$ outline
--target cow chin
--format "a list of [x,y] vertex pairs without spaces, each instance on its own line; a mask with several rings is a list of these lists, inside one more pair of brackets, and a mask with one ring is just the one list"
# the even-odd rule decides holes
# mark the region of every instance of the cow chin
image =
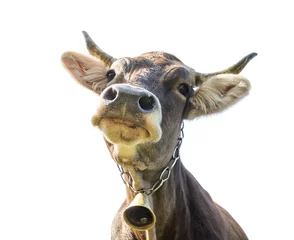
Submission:
[[99,128],[103,133],[106,139],[110,142],[114,144],[120,144],[129,146],[136,145],[147,140],[150,136],[149,132],[141,126],[137,126],[127,121],[118,121],[117,119],[105,118],[100,121],[98,126]]
[[109,142],[113,144],[129,146],[129,147],[134,146],[148,142],[158,142],[161,137],[161,128],[153,124],[146,124],[146,127],[137,124],[130,121],[114,118],[102,118],[97,125],[98,127],[103,133],[105,137]]

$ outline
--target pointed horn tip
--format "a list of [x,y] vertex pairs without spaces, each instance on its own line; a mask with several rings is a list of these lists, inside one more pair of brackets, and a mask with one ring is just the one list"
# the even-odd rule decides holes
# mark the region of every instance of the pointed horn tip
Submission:
[[92,40],[91,39],[89,35],[86,31],[82,31],[84,37],[86,41],[88,40]]
[[254,58],[254,57],[258,55],[256,52],[253,52],[246,57],[250,59],[250,60]]
[[84,36],[84,40],[85,38],[86,44],[88,49],[95,48],[95,44],[91,37],[89,35],[86,31],[82,31],[82,32]]

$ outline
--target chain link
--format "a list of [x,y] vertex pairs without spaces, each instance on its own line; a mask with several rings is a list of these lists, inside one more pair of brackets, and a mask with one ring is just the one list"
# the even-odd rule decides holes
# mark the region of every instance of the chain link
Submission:
[[123,167],[117,164],[117,166],[120,172],[123,182],[134,194],[143,193],[147,195],[150,195],[157,191],[163,184],[165,182],[169,179],[172,170],[175,165],[180,158],[179,153],[180,148],[184,137],[184,133],[183,131],[184,127],[184,123],[182,121],[180,133],[179,135],[177,144],[173,152],[173,154],[168,164],[163,170],[160,175],[159,179],[155,182],[151,188],[146,188],[140,189],[138,190],[133,187],[133,181],[132,177],[129,172],[126,172],[123,168]]

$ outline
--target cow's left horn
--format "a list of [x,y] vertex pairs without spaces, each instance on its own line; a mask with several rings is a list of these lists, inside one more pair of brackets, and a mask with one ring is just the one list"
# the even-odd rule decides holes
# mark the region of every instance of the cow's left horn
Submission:
[[87,48],[90,54],[98,58],[103,61],[106,65],[110,67],[111,65],[116,59],[106,53],[99,48],[91,38],[87,32],[86,31],[82,31],[83,34],[87,45]]
[[156,217],[154,213],[151,209],[148,202],[147,195],[142,193],[138,193],[135,197],[134,199],[126,210],[124,211],[123,216],[125,221],[132,229],[140,231],[145,231],[151,229],[154,225],[156,221]]
[[196,72],[195,71],[196,75],[195,79],[196,85],[200,85],[204,82],[209,78],[215,75],[228,73],[237,74],[241,72],[250,60],[251,60],[258,54],[254,52],[250,54],[241,59],[241,60],[232,66],[222,71],[217,72],[213,73],[204,74]]

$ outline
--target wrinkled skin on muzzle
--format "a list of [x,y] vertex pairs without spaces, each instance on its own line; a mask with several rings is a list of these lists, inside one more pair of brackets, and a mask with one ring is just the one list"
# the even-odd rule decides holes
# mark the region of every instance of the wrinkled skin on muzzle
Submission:
[[92,124],[100,129],[103,133],[107,141],[111,144],[123,145],[127,147],[131,147],[148,142],[157,142],[161,139],[162,133],[161,126],[160,126],[162,118],[161,105],[157,97],[151,92],[140,87],[134,86],[127,84],[115,84],[106,88],[101,94],[97,112],[92,119]]

